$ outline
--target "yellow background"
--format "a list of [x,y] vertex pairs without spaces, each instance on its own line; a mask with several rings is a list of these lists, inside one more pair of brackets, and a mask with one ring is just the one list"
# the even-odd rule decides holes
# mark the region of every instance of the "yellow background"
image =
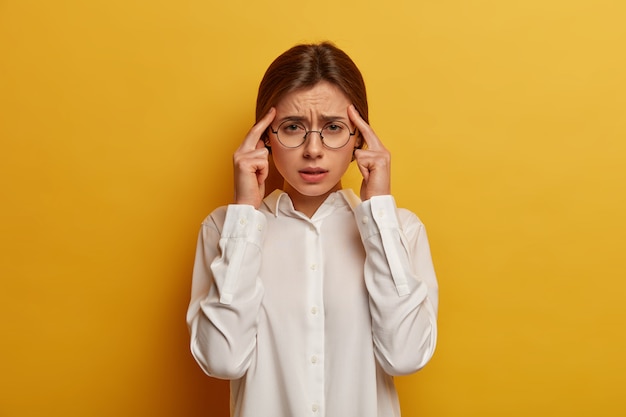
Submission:
[[[427,225],[441,288],[440,339],[435,359],[419,374],[398,379],[404,416],[626,416],[626,259],[624,254],[626,229],[626,4],[621,0],[584,0],[294,1],[102,0],[0,0],[0,331],[0,416],[226,416],[227,384],[205,377],[189,356],[185,315],[197,229],[204,215],[232,198],[231,154],[253,122],[256,87],[270,60],[297,42],[330,39],[347,51],[362,69],[369,89],[371,123],[393,155],[393,190],[399,204],[416,212]],[[358,189],[358,174],[351,170],[348,185]]]

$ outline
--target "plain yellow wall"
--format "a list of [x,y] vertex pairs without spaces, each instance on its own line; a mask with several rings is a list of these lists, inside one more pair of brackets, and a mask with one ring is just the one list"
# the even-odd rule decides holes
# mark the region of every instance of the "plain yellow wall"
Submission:
[[[330,39],[346,50],[361,67],[369,88],[372,124],[393,155],[394,193],[400,204],[416,212],[427,225],[441,287],[440,340],[434,360],[419,374],[398,379],[404,416],[626,416],[626,306],[626,188],[626,4],[621,0],[398,1],[252,1],[0,0],[0,331],[0,416],[226,416],[227,384],[205,377],[190,358],[185,321],[196,235],[202,217],[231,198],[231,154],[253,122],[255,91],[265,68],[276,55],[298,42]],[[357,188],[358,175],[351,170],[348,185]]]

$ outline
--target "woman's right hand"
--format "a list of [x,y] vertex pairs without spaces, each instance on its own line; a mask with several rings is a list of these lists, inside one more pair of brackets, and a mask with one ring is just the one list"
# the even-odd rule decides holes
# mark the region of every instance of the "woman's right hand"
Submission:
[[265,189],[265,181],[268,177],[269,169],[268,152],[261,138],[274,119],[275,115],[275,109],[271,108],[269,112],[256,124],[251,128],[243,142],[235,152],[233,156],[235,188],[235,204],[246,204],[251,205],[258,209],[264,197]]

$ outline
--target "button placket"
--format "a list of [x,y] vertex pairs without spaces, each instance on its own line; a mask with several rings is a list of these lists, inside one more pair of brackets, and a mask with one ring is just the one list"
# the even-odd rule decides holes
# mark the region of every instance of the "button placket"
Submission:
[[314,415],[319,415],[324,398],[324,368],[323,363],[324,341],[323,284],[323,265],[321,239],[319,234],[320,229],[318,224],[311,223],[306,233],[307,248],[308,252],[305,269],[305,274],[307,278],[308,321],[311,330],[307,340],[306,352],[302,352],[307,369],[309,393],[309,397],[311,401],[311,409]]

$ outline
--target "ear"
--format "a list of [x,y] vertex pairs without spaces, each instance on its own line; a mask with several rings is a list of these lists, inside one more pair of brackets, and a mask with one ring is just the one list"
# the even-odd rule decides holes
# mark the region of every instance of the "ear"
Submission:
[[265,148],[268,149],[268,150],[271,155],[271,148],[269,136],[266,131],[266,133],[263,134],[262,139],[265,145]]
[[355,155],[355,151],[363,148],[364,142],[363,138],[359,130],[356,134],[356,139],[355,144],[353,149],[352,160],[353,162],[356,158]]
[[355,148],[356,149],[362,149],[364,145],[364,140],[362,135],[360,131],[357,131],[356,135]]

